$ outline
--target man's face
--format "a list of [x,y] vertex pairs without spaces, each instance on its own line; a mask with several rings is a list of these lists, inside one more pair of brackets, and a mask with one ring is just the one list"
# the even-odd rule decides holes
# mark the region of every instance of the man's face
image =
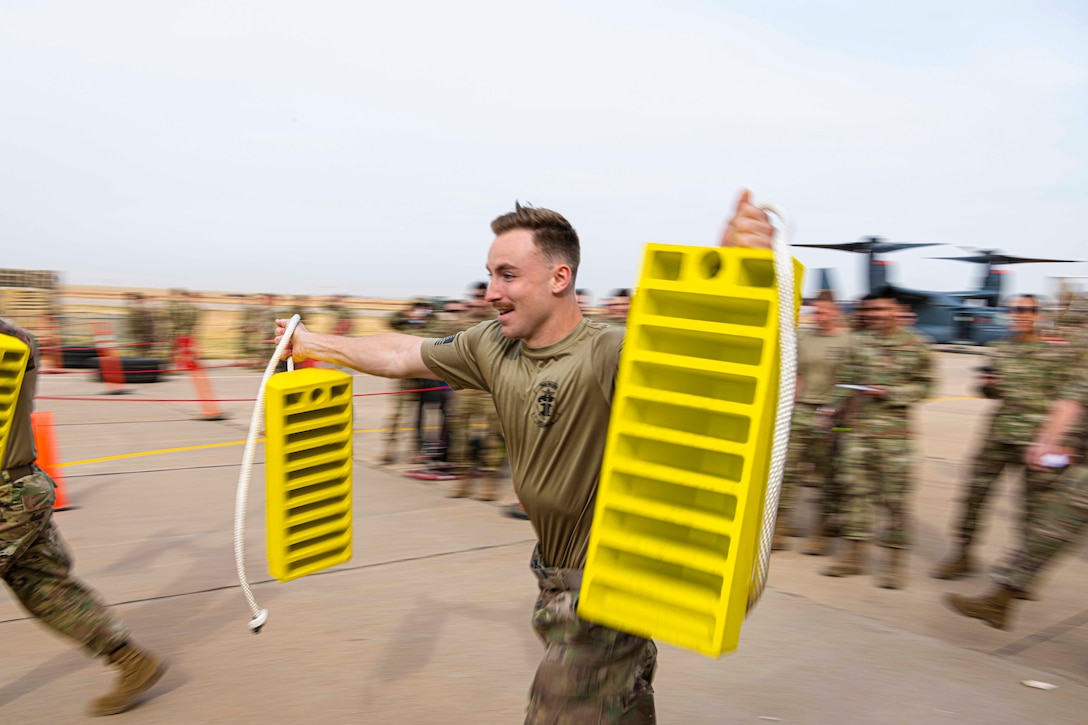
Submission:
[[614,299],[612,305],[615,318],[621,321],[626,321],[629,313],[630,302],[630,298],[625,296],[619,296]]
[[466,308],[478,313],[485,312],[490,306],[486,299],[487,295],[487,289],[478,289],[473,291],[473,295],[466,304]]
[[1023,297],[1015,299],[1009,307],[1010,311],[1010,322],[1013,333],[1019,335],[1031,335],[1035,333],[1038,316],[1038,307],[1036,301]]
[[530,341],[556,308],[560,298],[553,293],[557,265],[546,260],[534,242],[533,234],[530,230],[516,229],[499,235],[492,244],[488,256],[487,267],[490,277],[486,300],[497,312],[504,335],[509,338]]
[[873,329],[886,333],[896,330],[897,324],[898,305],[894,300],[886,299],[875,299],[868,302],[868,320]]
[[824,300],[819,300],[815,302],[814,319],[818,330],[825,333],[832,331],[836,322],[837,311],[834,303]]

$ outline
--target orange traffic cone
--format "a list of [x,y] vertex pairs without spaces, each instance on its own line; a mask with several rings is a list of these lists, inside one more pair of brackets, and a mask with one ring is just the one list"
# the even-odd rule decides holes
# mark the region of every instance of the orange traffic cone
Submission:
[[36,463],[43,470],[53,479],[55,486],[55,499],[54,510],[63,510],[71,508],[66,496],[63,475],[59,466],[59,459],[55,440],[53,420],[53,412],[32,412],[32,427],[38,455]]
[[191,377],[202,412],[201,419],[207,421],[218,421],[227,419],[216,403],[210,380],[200,363],[199,356],[194,343],[190,338],[179,338],[179,341],[184,341],[179,350],[181,367],[190,371]]

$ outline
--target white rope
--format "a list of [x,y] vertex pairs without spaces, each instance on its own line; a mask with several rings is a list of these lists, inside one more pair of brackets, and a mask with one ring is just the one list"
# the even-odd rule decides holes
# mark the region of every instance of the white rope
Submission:
[[771,548],[777,515],[790,432],[795,389],[796,367],[796,340],[793,265],[788,244],[792,231],[785,215],[771,206],[761,206],[765,211],[778,217],[773,243],[775,277],[778,293],[780,376],[772,452],[763,512],[757,558],[749,591],[747,611],[751,611],[762,596],[768,576]]
[[[295,328],[301,319],[296,313],[290,320],[280,342],[266,368],[259,387],[243,454],[243,459],[237,486],[234,525],[234,544],[237,575],[253,616],[248,626],[257,635],[268,619],[268,610],[259,608],[246,577],[244,555],[245,518],[251,470],[264,412],[264,392],[267,381],[274,374],[280,358],[291,339]],[[293,370],[293,360],[288,358],[288,370]]]

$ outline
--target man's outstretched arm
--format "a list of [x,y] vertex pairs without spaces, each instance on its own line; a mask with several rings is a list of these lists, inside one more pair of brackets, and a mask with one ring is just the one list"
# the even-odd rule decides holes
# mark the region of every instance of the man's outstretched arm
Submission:
[[[349,337],[315,333],[308,330],[301,323],[295,327],[291,342],[284,352],[284,359],[293,356],[296,361],[309,358],[337,365],[346,366],[367,374],[390,378],[438,378],[423,362],[421,351],[425,338],[408,335],[392,333],[361,337]],[[289,320],[276,319],[276,344],[280,342]]]

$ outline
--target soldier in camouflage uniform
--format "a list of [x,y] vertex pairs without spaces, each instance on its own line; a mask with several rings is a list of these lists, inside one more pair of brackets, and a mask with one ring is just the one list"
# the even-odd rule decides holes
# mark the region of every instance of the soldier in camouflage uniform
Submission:
[[31,415],[37,379],[37,350],[35,342],[25,330],[0,319],[0,335],[16,339],[30,347],[30,353],[6,438],[0,440],[0,575],[24,608],[46,626],[78,643],[92,656],[103,658],[120,672],[120,681],[112,691],[90,703],[90,713],[96,715],[111,715],[130,709],[140,696],[156,683],[167,667],[165,662],[137,646],[125,626],[97,599],[96,595],[70,573],[71,561],[52,517],[55,500],[54,480],[35,464],[36,454]]
[[782,485],[777,523],[772,544],[772,550],[786,549],[786,536],[795,533],[790,521],[795,508],[798,488],[811,467],[818,480],[821,499],[817,526],[803,552],[822,556],[829,553],[830,541],[841,504],[842,494],[833,469],[834,464],[832,432],[817,413],[818,408],[829,404],[841,367],[851,355],[854,342],[853,335],[840,325],[834,300],[829,292],[815,301],[816,330],[801,332],[798,341],[797,393],[791,424],[790,442]]
[[[957,579],[978,569],[971,550],[986,503],[995,482],[1006,468],[1023,466],[1025,452],[1046,419],[1049,406],[1064,387],[1082,352],[1077,345],[1052,343],[1039,338],[1037,325],[1040,311],[1038,301],[1033,295],[1021,295],[1010,301],[1012,338],[991,344],[988,364],[983,366],[980,389],[985,398],[1002,400],[993,415],[981,447],[973,462],[971,478],[966,488],[956,529],[954,552],[931,573],[940,579]],[[1035,470],[1025,467],[1023,471],[1023,499],[1022,536],[1041,513],[1048,493],[1055,483],[1056,473],[1051,470]]]
[[[409,378],[396,381],[399,386],[393,396],[391,413],[386,425],[386,445],[383,463],[387,465],[394,463],[397,459],[397,439],[402,421],[414,409],[419,405],[419,394],[402,392],[419,389],[419,379]],[[420,298],[414,300],[404,309],[393,313],[387,321],[393,331],[414,335],[425,335],[433,324],[431,320],[432,311],[431,304],[428,300]],[[415,445],[417,453],[422,452],[422,433],[417,422],[415,437]]]
[[[466,389],[452,393],[447,417],[450,436],[450,462],[455,474],[461,477],[451,492],[452,497],[466,497],[472,494],[474,488],[478,488],[477,496],[480,500],[491,501],[498,497],[498,474],[503,462],[504,452],[501,429],[491,394],[478,390]],[[478,287],[473,290],[476,294],[450,319],[445,334],[452,335],[496,317]],[[479,481],[474,476],[473,436],[472,430],[473,424],[484,428],[479,447]],[[486,284],[482,292],[486,294]]]
[[[977,597],[945,595],[945,603],[965,616],[980,619],[997,629],[1007,629],[1015,600],[1026,598],[1024,594],[1031,591],[1038,576],[1060,554],[1082,538],[1088,526],[1088,468],[1078,454],[1083,451],[1085,444],[1084,428],[1077,429],[1078,422],[1084,420],[1088,402],[1088,368],[1082,358],[1069,385],[1050,409],[1050,414],[1034,442],[1026,451],[1025,461],[1032,470],[1059,469],[1070,460],[1074,464],[1061,472],[1043,511],[1028,523],[1024,545],[1010,555],[1006,564],[996,569],[993,578],[996,586],[987,594]],[[1074,448],[1061,444],[1068,441],[1075,435],[1078,445]]]
[[933,383],[932,357],[926,340],[899,326],[897,316],[898,306],[890,290],[886,288],[870,295],[867,310],[869,329],[857,336],[854,355],[842,368],[840,384],[860,386],[861,390],[836,387],[831,413],[850,402],[852,407],[848,423],[852,430],[843,437],[844,457],[842,471],[844,498],[842,534],[847,544],[840,559],[822,573],[836,577],[863,574],[866,543],[873,537],[875,507],[884,508],[888,520],[878,543],[890,552],[877,583],[883,588],[902,589],[906,582],[906,564],[903,552],[910,546],[909,498],[912,486],[912,435],[909,418],[910,406],[926,397]]

